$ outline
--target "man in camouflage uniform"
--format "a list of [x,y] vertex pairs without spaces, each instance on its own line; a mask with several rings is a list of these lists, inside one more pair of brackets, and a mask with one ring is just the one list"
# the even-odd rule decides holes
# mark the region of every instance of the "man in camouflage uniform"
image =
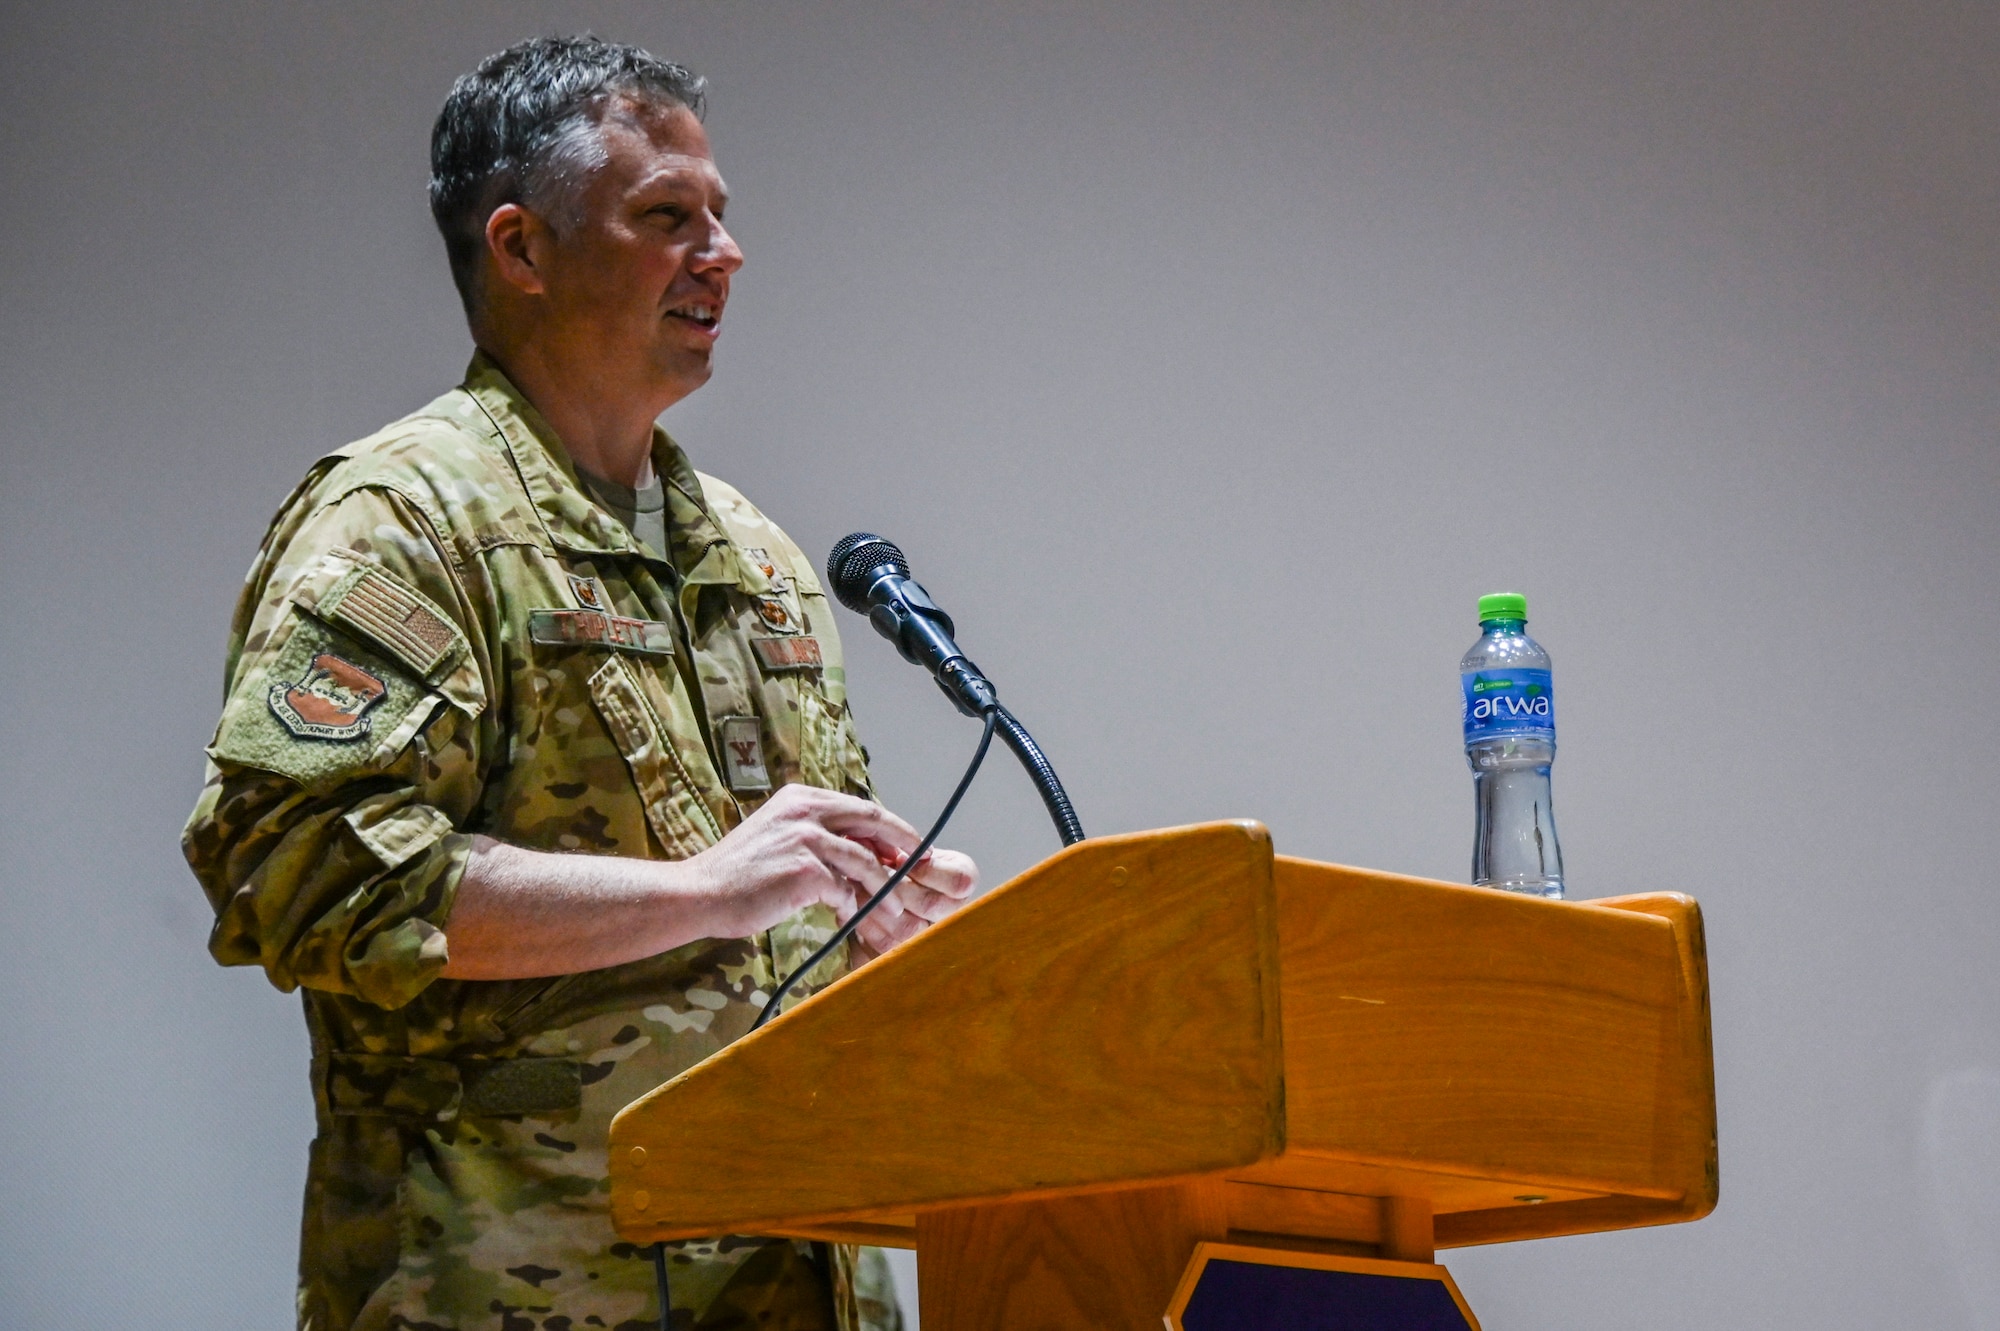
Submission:
[[[456,85],[434,130],[432,198],[479,350],[460,389],[316,465],[278,514],[253,567],[232,628],[224,711],[184,849],[218,915],[210,949],[223,964],[261,964],[278,987],[304,990],[317,1114],[302,1233],[300,1327],[639,1331],[659,1321],[649,1252],[617,1242],[607,1216],[606,1130],[617,1109],[745,1033],[765,996],[916,847],[914,830],[877,804],[848,713],[836,629],[810,559],[733,488],[695,471],[653,418],[706,380],[720,315],[741,256],[721,223],[724,193],[699,121],[700,81],[639,51],[587,39],[541,39],[498,54]],[[846,1331],[900,1325],[879,1252],[726,1236],[671,1248],[676,1328]],[[895,944],[971,895],[977,874],[965,856],[936,851],[858,935],[859,960]]]

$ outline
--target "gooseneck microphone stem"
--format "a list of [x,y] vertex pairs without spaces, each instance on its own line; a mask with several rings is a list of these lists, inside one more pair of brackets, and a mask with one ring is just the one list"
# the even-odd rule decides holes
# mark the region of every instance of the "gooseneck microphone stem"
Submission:
[[1085,834],[1063,786],[1047,757],[1026,729],[1005,707],[996,705],[1000,737],[1017,756],[1041,797],[1065,847],[1085,840]]

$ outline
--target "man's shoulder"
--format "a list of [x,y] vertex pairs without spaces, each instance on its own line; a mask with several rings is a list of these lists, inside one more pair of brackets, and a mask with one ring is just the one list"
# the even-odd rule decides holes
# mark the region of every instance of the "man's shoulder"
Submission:
[[330,465],[323,482],[334,496],[344,487],[374,485],[444,494],[463,489],[467,481],[475,487],[513,477],[512,468],[498,435],[477,402],[463,390],[453,390],[410,414],[332,452],[326,460]]
[[804,591],[819,594],[821,590],[814,563],[783,530],[735,487],[707,473],[696,471],[703,498],[731,541],[741,548],[765,550],[787,564]]
[[513,534],[531,541],[538,530],[532,503],[520,482],[504,443],[478,403],[462,390],[452,390],[422,408],[326,455],[314,468],[294,500],[316,510],[335,504],[361,490],[389,491],[423,514],[441,537],[478,547]]

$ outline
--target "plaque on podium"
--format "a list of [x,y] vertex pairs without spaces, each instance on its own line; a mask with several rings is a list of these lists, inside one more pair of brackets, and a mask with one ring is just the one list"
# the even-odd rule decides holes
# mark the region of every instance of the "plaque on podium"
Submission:
[[1401,1262],[1202,1241],[1196,1245],[1195,1254],[1166,1312],[1167,1331],[1479,1331],[1478,1323],[1445,1268],[1438,1264]]

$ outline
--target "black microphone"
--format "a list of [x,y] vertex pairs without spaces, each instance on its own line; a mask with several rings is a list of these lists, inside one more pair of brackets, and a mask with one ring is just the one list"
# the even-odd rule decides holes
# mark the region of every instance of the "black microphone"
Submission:
[[955,644],[953,621],[912,578],[907,558],[895,544],[871,533],[855,532],[838,541],[827,559],[827,578],[837,599],[850,610],[866,616],[879,633],[891,640],[906,659],[927,668],[948,698],[967,716],[991,718],[1004,742],[1012,749],[1033,781],[1066,847],[1085,838],[1084,830],[1051,763],[1026,729],[998,700],[995,688]]
[[999,706],[995,688],[954,642],[955,627],[951,618],[912,577],[908,560],[895,544],[871,533],[855,532],[841,539],[829,554],[826,570],[835,597],[850,610],[865,615],[880,634],[895,644],[903,658],[928,669],[941,689],[965,715],[979,717]]

